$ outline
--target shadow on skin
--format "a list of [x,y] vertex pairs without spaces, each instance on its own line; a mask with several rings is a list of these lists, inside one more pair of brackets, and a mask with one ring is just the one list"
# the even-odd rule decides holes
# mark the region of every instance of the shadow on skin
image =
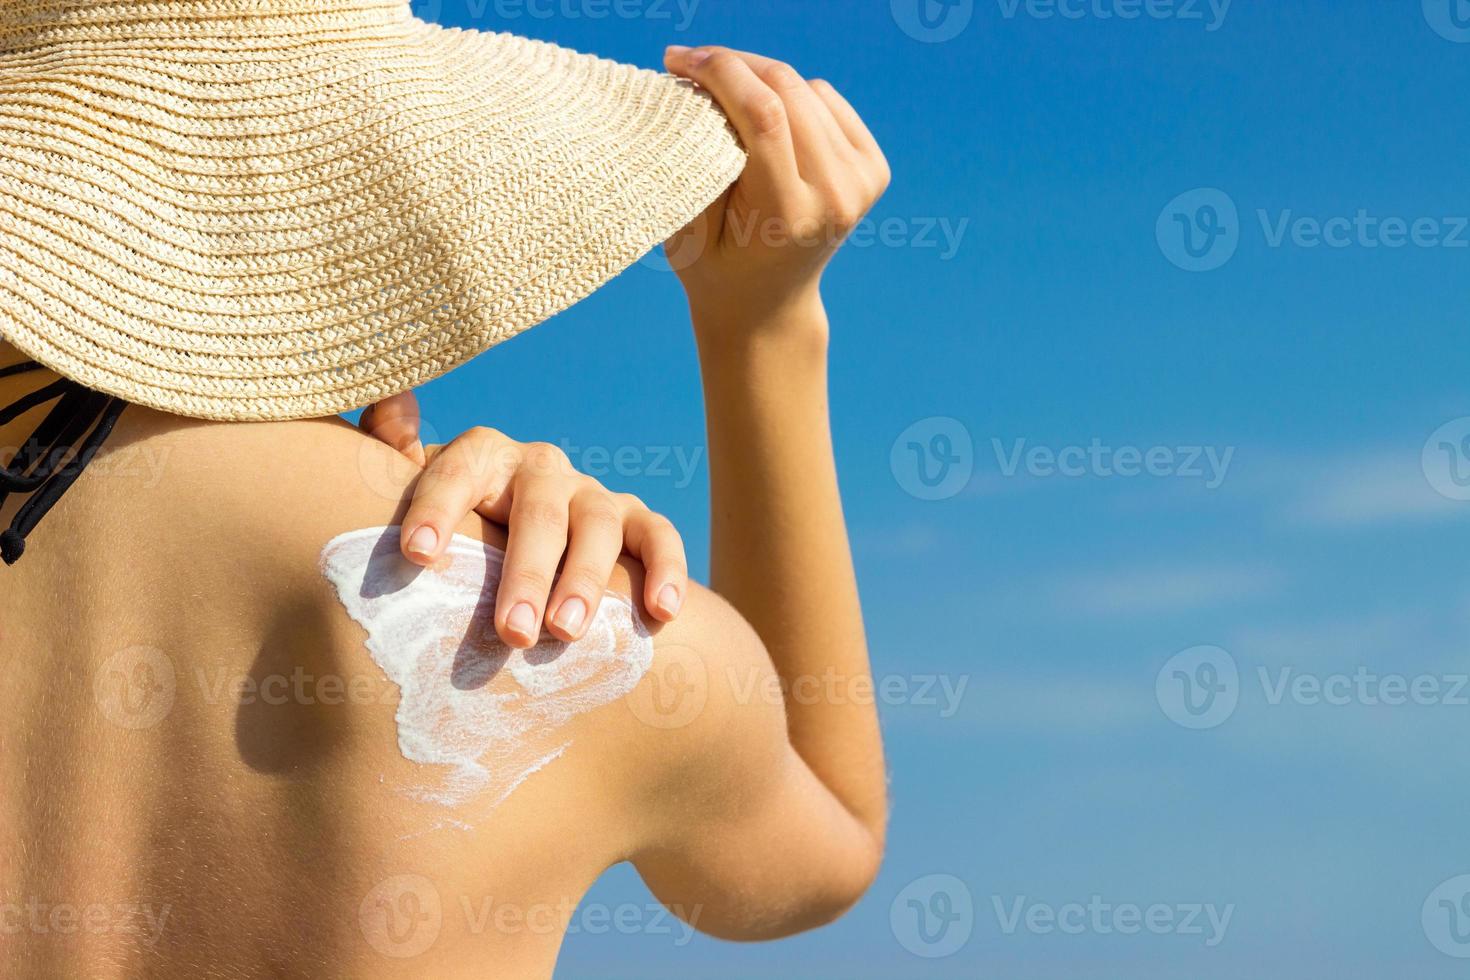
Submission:
[[[237,750],[243,762],[258,772],[280,775],[317,766],[348,740],[348,713],[364,688],[356,670],[343,670],[320,640],[331,635],[329,625],[316,607],[304,602],[297,608],[285,610],[271,622],[249,671],[237,706],[235,732]],[[372,675],[372,699],[376,701],[382,680]],[[235,687],[224,689],[233,697]]]

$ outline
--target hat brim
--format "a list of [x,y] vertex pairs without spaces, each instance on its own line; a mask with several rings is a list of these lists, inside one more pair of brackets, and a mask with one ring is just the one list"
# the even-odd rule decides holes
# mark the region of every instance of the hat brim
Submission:
[[151,40],[143,50],[113,43],[0,53],[0,335],[30,357],[86,386],[162,411],[212,420],[261,420],[317,417],[350,410],[429,381],[584,298],[700,214],[739,176],[746,158],[723,115],[705,94],[671,77],[510,35],[448,29],[409,18],[372,32],[249,48]]

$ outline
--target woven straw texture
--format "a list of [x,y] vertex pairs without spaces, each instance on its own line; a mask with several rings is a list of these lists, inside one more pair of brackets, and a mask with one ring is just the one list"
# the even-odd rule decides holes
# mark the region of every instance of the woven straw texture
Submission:
[[228,421],[330,416],[424,383],[577,302],[699,214],[737,177],[746,159],[723,116],[705,94],[669,77],[513,36],[444,28],[415,19],[406,0],[176,0],[168,3],[0,0],[0,335],[34,359],[89,387],[171,413]]

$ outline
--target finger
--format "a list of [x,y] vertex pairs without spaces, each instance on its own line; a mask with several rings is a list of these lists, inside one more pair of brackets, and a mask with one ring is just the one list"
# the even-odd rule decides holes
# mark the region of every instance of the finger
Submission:
[[799,168],[805,163],[814,163],[822,152],[840,147],[845,150],[849,144],[826,105],[794,67],[776,59],[749,52],[732,49],[732,53],[741,59],[782,99],[787,111]]
[[668,519],[651,511],[634,498],[630,498],[634,502],[624,520],[625,547],[629,554],[640,560],[646,569],[644,605],[657,620],[669,623],[678,615],[688,591],[687,559],[681,535]]
[[823,101],[851,145],[865,155],[881,154],[879,144],[862,118],[842,94],[824,79],[812,81],[811,86],[817,97]]
[[571,492],[565,477],[518,478],[513,486],[505,561],[497,600],[496,629],[502,640],[513,647],[528,648],[539,642],[544,613],[558,566],[567,549]]
[[509,483],[517,469],[519,445],[494,430],[476,427],[444,447],[432,458],[415,486],[413,499],[402,522],[401,545],[404,555],[416,564],[429,565],[440,557],[454,531],[472,511],[493,509],[504,500]]
[[690,49],[670,48],[666,55],[666,65],[671,73],[691,79],[710,92],[726,113],[751,156],[746,175],[771,190],[785,187],[800,176],[785,104],[779,95],[757,76],[746,61],[727,49],[712,48]]
[[359,426],[362,431],[395,449],[420,466],[426,465],[425,453],[419,438],[420,426],[420,410],[415,394],[410,390],[380,401],[366,409],[359,421]]
[[548,606],[548,629],[559,638],[570,642],[581,638],[594,618],[623,548],[624,532],[622,511],[612,496],[600,488],[584,491],[572,499],[570,511],[570,542],[563,567]]

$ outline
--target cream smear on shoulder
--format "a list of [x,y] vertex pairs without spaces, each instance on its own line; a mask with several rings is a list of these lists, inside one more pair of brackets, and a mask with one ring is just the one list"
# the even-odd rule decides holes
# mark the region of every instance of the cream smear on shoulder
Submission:
[[630,601],[608,593],[583,639],[571,644],[552,640],[522,652],[500,643],[494,631],[494,609],[504,556],[500,550],[457,534],[436,567],[423,570],[400,555],[398,527],[355,530],[329,541],[321,554],[321,569],[351,617],[368,632],[368,653],[401,692],[396,717],[399,750],[405,758],[436,770],[404,792],[419,800],[455,807],[484,798],[493,807],[506,799],[524,780],[565,753],[572,740],[562,730],[573,717],[623,697],[635,687],[653,662],[653,643]]

